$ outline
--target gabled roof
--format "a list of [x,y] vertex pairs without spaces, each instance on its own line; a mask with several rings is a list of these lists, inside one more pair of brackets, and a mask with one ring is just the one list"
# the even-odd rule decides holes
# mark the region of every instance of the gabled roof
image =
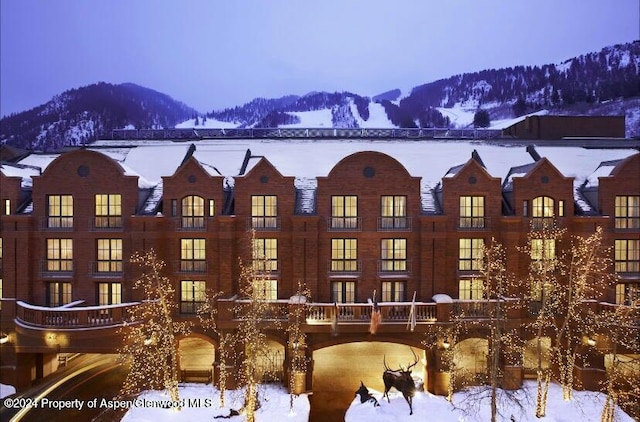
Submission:
[[527,175],[538,163],[534,162],[518,166],[512,167],[509,171],[503,183],[503,191],[511,191],[513,188],[513,177],[523,177]]

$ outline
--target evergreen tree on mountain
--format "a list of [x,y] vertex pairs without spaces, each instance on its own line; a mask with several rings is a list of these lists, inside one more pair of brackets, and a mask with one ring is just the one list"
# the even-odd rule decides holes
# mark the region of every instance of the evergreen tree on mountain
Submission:
[[474,117],[473,124],[475,128],[486,128],[490,126],[490,118],[489,113],[487,110],[479,109],[475,112]]

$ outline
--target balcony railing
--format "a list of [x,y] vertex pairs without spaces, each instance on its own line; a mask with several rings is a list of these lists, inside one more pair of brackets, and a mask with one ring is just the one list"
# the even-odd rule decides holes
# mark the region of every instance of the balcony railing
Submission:
[[563,220],[555,217],[531,217],[529,221],[530,223],[530,228],[535,231],[546,230],[552,230],[558,228],[562,226]]
[[40,264],[40,273],[42,277],[47,278],[71,278],[73,275],[73,260],[43,260]]
[[137,302],[133,303],[99,306],[77,307],[60,307],[52,308],[32,305],[21,301],[17,301],[17,312],[16,319],[26,325],[35,327],[56,328],[74,328],[103,327],[123,325],[125,322],[129,322],[132,314],[131,311],[134,307],[145,305]]
[[262,216],[254,217],[248,217],[246,222],[247,230],[264,231],[280,231],[281,227],[281,221],[280,217],[270,216],[271,217]]
[[410,231],[412,228],[412,221],[410,217],[378,217],[378,231],[385,231],[383,232],[392,231]]
[[256,274],[269,276],[270,275],[278,275],[280,272],[280,259],[260,259],[252,261],[252,269]]
[[361,273],[362,269],[362,262],[359,260],[329,260],[328,265],[327,271],[329,275],[357,275]]
[[[331,323],[336,319],[338,321],[361,322],[369,322],[371,318],[372,305],[368,303],[340,303],[336,304],[320,303],[310,303],[306,305],[306,310],[305,314],[307,322],[312,324],[325,323]],[[409,322],[412,306],[412,302],[382,302],[377,304],[380,311],[382,323],[387,322]],[[416,322],[435,322],[437,319],[436,304],[432,303],[416,302],[413,306]]]
[[94,261],[90,262],[91,274],[92,277],[119,278],[123,277],[123,261]]
[[40,229],[48,231],[73,231],[74,227],[74,220],[72,216],[62,217],[53,217],[45,217],[40,220]]
[[343,231],[345,232],[350,231],[362,231],[362,222],[360,217],[331,217],[327,219],[327,231]]
[[182,216],[174,219],[175,227],[177,231],[206,231],[207,222],[206,218],[203,216]]
[[614,229],[616,232],[635,231],[640,231],[640,217],[615,217],[615,225]]
[[488,230],[490,227],[490,219],[486,217],[459,217],[458,224],[458,230],[463,231],[477,231]]
[[208,269],[207,260],[180,260],[175,262],[174,266],[175,272],[180,273],[206,273]]
[[411,261],[404,259],[382,259],[378,261],[378,275],[405,275],[411,273]]
[[97,216],[90,220],[91,223],[90,230],[95,231],[123,231],[123,220],[122,216]]

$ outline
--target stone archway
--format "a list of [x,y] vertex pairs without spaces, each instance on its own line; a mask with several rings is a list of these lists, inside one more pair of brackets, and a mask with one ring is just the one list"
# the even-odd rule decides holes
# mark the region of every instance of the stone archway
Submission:
[[179,370],[196,371],[212,370],[213,363],[215,360],[215,346],[212,341],[203,337],[191,335],[180,339],[178,343]]

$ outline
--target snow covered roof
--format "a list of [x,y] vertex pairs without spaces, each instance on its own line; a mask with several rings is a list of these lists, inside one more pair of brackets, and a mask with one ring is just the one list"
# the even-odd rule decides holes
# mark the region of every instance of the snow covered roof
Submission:
[[512,167],[509,171],[503,183],[503,191],[511,191],[513,187],[513,177],[524,177],[534,167],[536,163],[535,162]]
[[599,185],[599,177],[605,177],[610,176],[615,167],[623,161],[621,158],[616,160],[612,160],[601,162],[594,172],[588,175],[584,181],[583,188],[596,187]]

